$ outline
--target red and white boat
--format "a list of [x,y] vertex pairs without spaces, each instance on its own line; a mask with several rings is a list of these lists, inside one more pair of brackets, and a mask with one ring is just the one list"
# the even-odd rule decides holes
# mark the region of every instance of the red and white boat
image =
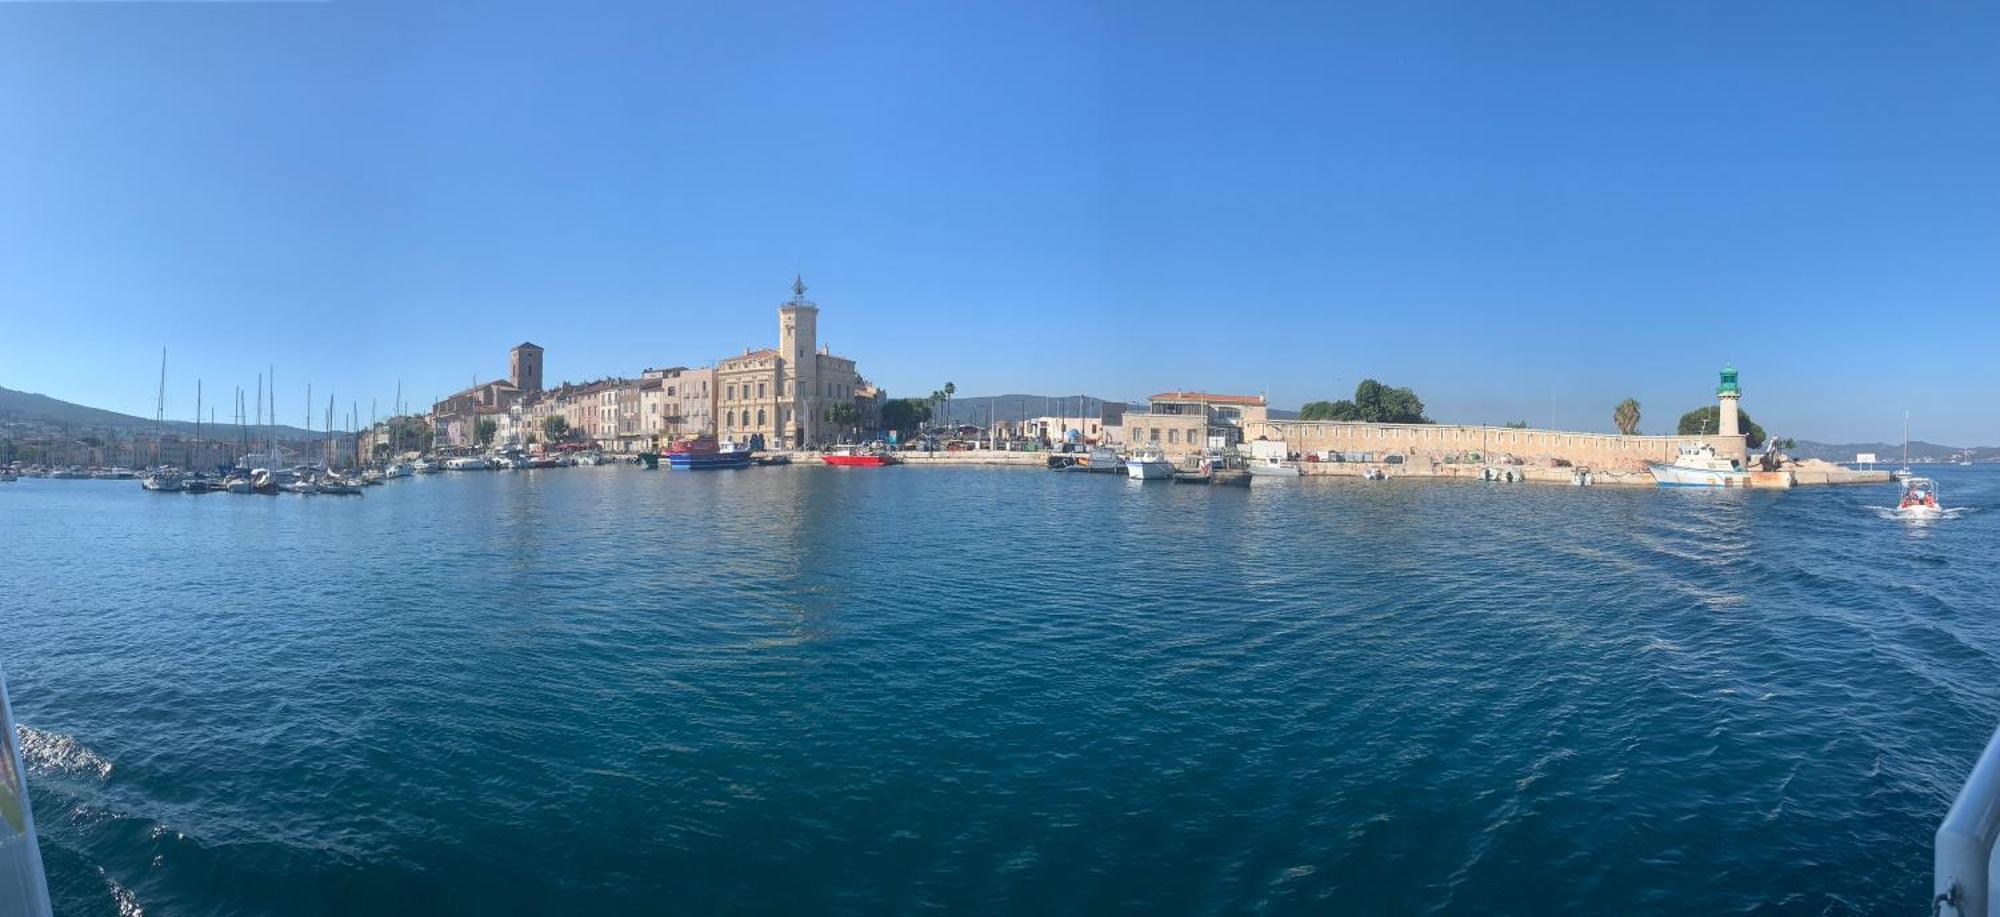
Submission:
[[896,463],[896,459],[887,449],[875,446],[840,446],[823,453],[822,459],[827,465],[840,466],[873,467],[887,466]]

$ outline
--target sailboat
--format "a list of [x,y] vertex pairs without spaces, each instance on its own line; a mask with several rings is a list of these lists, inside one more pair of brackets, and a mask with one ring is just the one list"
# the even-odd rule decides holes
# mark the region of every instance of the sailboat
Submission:
[[166,378],[166,351],[163,347],[159,386],[156,404],[155,449],[155,465],[141,480],[141,487],[147,491],[179,493],[183,482],[180,474],[164,464],[160,451],[164,421],[164,397]]
[[1907,481],[1913,478],[1913,473],[1909,465],[1909,412],[1906,410],[1903,443],[1903,460],[1902,467],[1896,471],[1891,473],[1892,480],[1899,481]]

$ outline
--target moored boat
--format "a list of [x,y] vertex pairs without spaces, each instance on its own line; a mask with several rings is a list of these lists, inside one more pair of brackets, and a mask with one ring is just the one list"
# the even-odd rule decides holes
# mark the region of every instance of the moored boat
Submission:
[[183,481],[182,475],[169,469],[158,469],[147,474],[141,480],[142,489],[155,492],[181,492]]
[[709,470],[745,468],[751,464],[751,451],[746,447],[728,442],[719,442],[713,437],[706,434],[675,443],[666,455],[667,465],[674,470]]
[[1128,476],[1133,479],[1144,480],[1163,480],[1173,478],[1174,467],[1158,446],[1145,446],[1137,449],[1125,460],[1125,466]]
[[885,447],[874,445],[863,446],[849,445],[834,447],[822,455],[822,460],[826,465],[849,467],[879,467],[896,464],[896,459]]
[[1648,467],[1659,486],[1703,486],[1712,487],[1747,486],[1750,476],[1736,460],[1721,458],[1709,444],[1702,443],[1682,446],[1676,459],[1671,463],[1648,463]]
[[461,456],[447,459],[444,464],[445,470],[460,471],[489,470],[490,466],[484,458],[475,456]]
[[1302,474],[1301,470],[1295,465],[1276,458],[1257,458],[1249,461],[1246,466],[1247,472],[1253,476],[1289,477],[1297,477]]

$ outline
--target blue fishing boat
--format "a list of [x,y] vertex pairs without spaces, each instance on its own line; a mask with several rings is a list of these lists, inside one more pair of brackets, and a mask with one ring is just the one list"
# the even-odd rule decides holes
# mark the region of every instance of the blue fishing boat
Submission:
[[746,446],[728,442],[718,443],[712,436],[702,435],[676,444],[665,456],[670,470],[694,470],[747,468],[751,463],[751,450]]

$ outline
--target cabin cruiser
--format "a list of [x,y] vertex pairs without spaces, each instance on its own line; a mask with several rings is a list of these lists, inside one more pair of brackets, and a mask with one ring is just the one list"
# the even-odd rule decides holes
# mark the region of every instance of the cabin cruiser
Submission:
[[410,466],[414,474],[428,474],[437,472],[442,469],[438,464],[427,459],[419,459]]
[[1175,468],[1159,447],[1150,445],[1137,448],[1124,462],[1129,478],[1141,480],[1157,480],[1172,479]]
[[357,480],[336,474],[329,474],[321,479],[318,484],[318,493],[333,495],[361,495],[363,486]]
[[223,488],[228,492],[234,494],[249,494],[254,492],[253,478],[239,473],[230,475],[223,480]]
[[484,458],[473,456],[461,456],[447,459],[444,464],[444,469],[455,471],[488,470],[489,466]]
[[411,476],[414,472],[412,467],[409,463],[397,462],[389,465],[383,471],[384,476],[388,478],[402,478]]
[[1683,444],[1676,459],[1671,463],[1648,462],[1648,467],[1659,486],[1706,486],[1711,487],[1744,486],[1749,483],[1749,475],[1737,460],[1721,458],[1709,444]]
[[1118,473],[1126,471],[1124,459],[1109,445],[1093,445],[1083,459],[1084,466],[1090,471],[1100,473]]

